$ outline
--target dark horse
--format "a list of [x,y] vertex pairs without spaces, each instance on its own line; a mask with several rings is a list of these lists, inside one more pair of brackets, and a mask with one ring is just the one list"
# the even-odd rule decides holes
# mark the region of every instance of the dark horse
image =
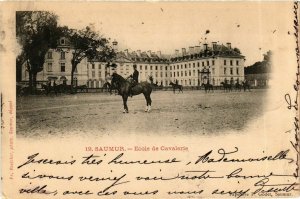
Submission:
[[250,88],[250,83],[249,85],[248,81],[246,81],[242,82],[242,83],[244,91],[245,92],[247,91],[245,90],[251,91]]
[[242,87],[242,85],[238,82],[236,82],[235,85],[235,90],[237,91],[241,91]]
[[176,84],[172,82],[171,81],[169,85],[171,85],[173,89],[174,94],[175,94],[175,90],[178,89],[179,89],[178,93],[180,93],[180,90],[183,94],[183,86],[178,84]]
[[112,88],[110,83],[108,82],[106,82],[104,83],[102,88],[105,89],[106,92],[110,92],[111,95],[112,93]]
[[[128,113],[128,109],[127,102],[128,96],[130,95],[129,91],[131,84],[130,82],[125,79],[121,76],[116,73],[114,73],[113,72],[112,77],[111,85],[118,90],[118,92],[122,97],[123,101],[124,109],[123,113]],[[152,88],[150,83],[146,82],[140,82],[131,89],[132,94],[134,95],[138,95],[142,93],[144,94],[146,101],[146,107],[145,112],[149,112],[151,109],[151,103],[152,101],[150,96],[152,91]]]
[[224,89],[224,91],[230,91],[228,92],[232,91],[232,85],[226,82],[221,82],[222,85]]
[[203,82],[202,87],[203,85],[206,93],[212,91],[213,91],[213,85],[208,83],[204,84]]

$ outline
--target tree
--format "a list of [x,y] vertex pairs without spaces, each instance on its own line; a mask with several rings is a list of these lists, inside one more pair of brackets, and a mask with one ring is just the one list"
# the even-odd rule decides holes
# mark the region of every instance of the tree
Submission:
[[69,29],[67,32],[67,36],[69,39],[73,50],[71,62],[72,67],[71,72],[71,92],[73,92],[74,77],[74,73],[76,70],[77,66],[83,59],[87,58],[88,60],[92,60],[97,59],[97,61],[106,62],[112,62],[115,57],[115,52],[109,43],[107,39],[102,37],[95,31],[89,26],[85,27],[87,28],[81,30]]
[[17,11],[16,14],[16,34],[18,42],[22,47],[21,54],[17,58],[16,62],[17,66],[17,71],[21,69],[23,64],[26,63],[26,68],[29,74],[29,86],[31,91],[36,88],[36,77],[38,72],[42,71],[45,59],[46,54],[50,48],[56,48],[58,39],[61,35],[60,34],[60,30],[57,25],[58,16],[50,12],[44,11]]
[[241,53],[240,49],[236,48],[234,48],[233,51],[239,54],[241,54]]

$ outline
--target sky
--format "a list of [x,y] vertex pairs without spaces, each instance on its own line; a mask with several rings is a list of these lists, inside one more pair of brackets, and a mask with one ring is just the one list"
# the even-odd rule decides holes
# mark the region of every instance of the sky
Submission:
[[[187,48],[191,46],[203,45],[204,42],[210,43],[214,41],[220,44],[230,42],[233,47],[238,47],[246,58],[245,66],[250,65],[263,59],[263,54],[270,50],[281,48],[285,48],[283,41],[292,38],[293,30],[292,24],[287,23],[287,21],[292,21],[292,4],[287,2],[265,2],[258,1],[254,2],[192,2],[186,3],[174,2],[170,3],[166,2],[100,2],[93,2],[85,3],[81,2],[64,4],[57,3],[47,8],[59,16],[59,21],[60,25],[66,25],[73,28],[83,28],[89,24],[93,24],[96,30],[106,37],[118,41],[118,48],[121,50],[128,49],[132,51],[140,50],[145,51],[160,51],[164,54],[173,54],[176,49]],[[209,30],[208,34],[205,33]]]

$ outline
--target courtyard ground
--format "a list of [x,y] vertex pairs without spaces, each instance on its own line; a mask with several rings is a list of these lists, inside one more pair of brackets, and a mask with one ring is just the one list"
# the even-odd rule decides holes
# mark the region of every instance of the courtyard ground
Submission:
[[145,103],[144,95],[135,96],[128,99],[129,114],[122,114],[123,108],[121,96],[113,95],[106,93],[81,93],[74,95],[64,94],[45,96],[26,96],[17,98],[17,136],[25,138],[43,138],[50,136],[66,137],[75,134],[85,136],[96,135],[94,136],[112,135],[115,133],[143,133],[148,135],[159,134],[170,134],[174,135],[185,134],[213,135],[226,131],[240,131],[244,129],[250,121],[254,120],[262,115],[266,98],[267,90],[253,90],[250,92],[230,92],[216,91],[212,93],[206,93],[202,90],[196,91],[184,91],[184,93],[174,94],[170,91],[156,91],[152,93],[152,109],[150,113],[144,113]]

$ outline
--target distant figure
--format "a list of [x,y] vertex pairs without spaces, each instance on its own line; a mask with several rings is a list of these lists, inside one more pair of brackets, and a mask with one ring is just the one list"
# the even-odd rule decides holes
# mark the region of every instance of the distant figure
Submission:
[[132,75],[129,76],[133,79],[133,80],[130,85],[129,89],[129,93],[131,97],[133,96],[132,89],[133,87],[137,85],[139,81],[138,80],[139,76],[139,72],[137,71],[137,67],[134,63],[133,67],[134,71]]
[[178,84],[178,80],[176,78],[175,83],[177,86]]

